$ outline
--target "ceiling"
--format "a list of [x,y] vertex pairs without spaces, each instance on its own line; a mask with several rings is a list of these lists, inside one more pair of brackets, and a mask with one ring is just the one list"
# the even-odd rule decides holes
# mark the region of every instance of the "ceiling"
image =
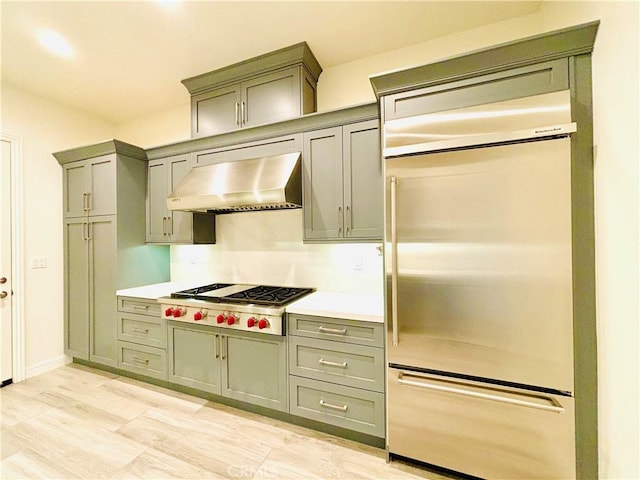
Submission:
[[[306,40],[325,70],[330,67],[483,25],[537,12],[541,1],[356,1],[256,2],[234,1],[1,1],[2,81],[60,103],[68,105],[117,124],[187,104],[189,96],[180,80]],[[43,48],[36,39],[36,31],[43,28],[52,29],[65,37],[75,52],[70,58],[55,56]]]

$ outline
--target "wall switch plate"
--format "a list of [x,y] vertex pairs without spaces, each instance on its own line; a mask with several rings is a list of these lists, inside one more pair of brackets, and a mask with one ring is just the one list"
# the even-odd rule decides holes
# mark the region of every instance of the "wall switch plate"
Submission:
[[363,266],[363,261],[362,256],[356,256],[354,266],[354,270],[362,270]]
[[32,257],[30,261],[30,265],[32,269],[39,268],[46,268],[47,266],[47,258],[45,257]]

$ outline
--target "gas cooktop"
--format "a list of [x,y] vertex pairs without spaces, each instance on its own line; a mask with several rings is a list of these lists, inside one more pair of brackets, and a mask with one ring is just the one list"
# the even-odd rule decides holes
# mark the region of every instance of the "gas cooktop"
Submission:
[[271,306],[283,306],[315,290],[310,288],[235,284],[218,283],[211,284],[172,293],[170,298],[189,299],[201,300],[216,303],[249,304]]

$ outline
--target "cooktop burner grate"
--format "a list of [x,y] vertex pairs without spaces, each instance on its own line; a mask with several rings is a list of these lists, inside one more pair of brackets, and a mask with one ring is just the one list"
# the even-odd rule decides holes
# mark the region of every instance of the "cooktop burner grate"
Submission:
[[211,284],[194,288],[172,293],[171,294],[171,298],[193,298],[197,295],[207,292],[231,286],[233,284],[219,283]]
[[288,287],[266,286],[258,286],[223,297],[222,300],[233,303],[250,303],[262,305],[283,305],[312,291],[314,289],[304,288]]

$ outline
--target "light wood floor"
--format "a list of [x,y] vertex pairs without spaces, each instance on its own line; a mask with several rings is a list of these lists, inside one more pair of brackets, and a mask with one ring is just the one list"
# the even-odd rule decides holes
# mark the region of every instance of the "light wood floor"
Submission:
[[442,479],[446,477],[400,462],[386,463],[384,451],[194,397],[97,370],[73,364],[0,389],[1,413],[1,457],[0,478],[160,479],[167,478],[219,479]]

